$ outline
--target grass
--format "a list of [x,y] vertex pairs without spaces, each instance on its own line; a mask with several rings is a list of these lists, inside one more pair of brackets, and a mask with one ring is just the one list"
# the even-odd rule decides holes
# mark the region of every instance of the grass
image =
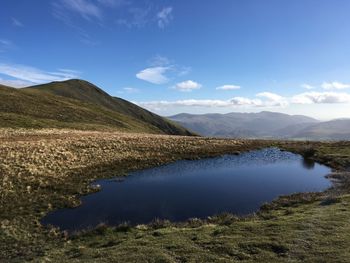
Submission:
[[55,128],[89,130],[116,130],[126,132],[133,132],[161,134],[188,135],[195,135],[184,128],[166,119],[141,108],[136,105],[118,98],[114,98],[95,86],[85,81],[79,80],[70,80],[62,82],[55,82],[29,88],[22,89],[18,89],[0,86],[0,128]]
[[[0,262],[14,262],[28,260],[54,262],[238,262],[346,262],[350,256],[349,248],[350,244],[350,186],[346,170],[350,163],[350,143],[287,142],[234,140],[127,133],[106,131],[40,130],[0,129],[0,171],[1,177],[0,228]],[[73,207],[79,205],[79,196],[95,190],[88,186],[94,179],[126,174],[130,171],[159,165],[182,159],[194,159],[215,156],[227,153],[236,153],[268,146],[275,146],[305,155],[309,158],[332,166],[336,170],[332,177],[339,181],[334,188],[322,193],[299,194],[282,197],[271,203],[264,205],[258,213],[245,218],[238,218],[229,214],[218,215],[204,220],[194,219],[181,223],[173,223],[165,221],[156,221],[151,224],[132,227],[126,224],[116,227],[101,225],[94,230],[86,231],[70,236],[54,228],[44,228],[40,223],[40,219],[48,212],[61,207]]]

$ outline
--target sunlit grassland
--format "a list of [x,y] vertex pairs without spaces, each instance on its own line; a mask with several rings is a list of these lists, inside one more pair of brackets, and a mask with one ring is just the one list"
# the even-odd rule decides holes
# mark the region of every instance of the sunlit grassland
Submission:
[[[0,262],[28,260],[62,262],[86,261],[125,262],[197,262],[272,261],[279,262],[284,261],[345,262],[350,256],[349,250],[350,244],[350,201],[347,172],[350,161],[350,143],[321,143],[233,140],[112,132],[60,130],[35,130],[1,129],[0,134],[0,157],[1,189],[0,218],[1,222],[0,235]],[[264,206],[259,213],[245,218],[238,218],[232,215],[213,216],[207,220],[191,220],[183,223],[155,222],[151,225],[108,227],[102,225],[94,230],[70,236],[56,229],[43,227],[39,220],[48,212],[61,207],[73,207],[79,205],[79,196],[94,191],[89,185],[94,179],[122,175],[126,175],[130,171],[159,165],[182,159],[195,159],[245,151],[269,146],[276,146],[299,153],[312,153],[309,158],[328,164],[337,170],[333,176],[339,180],[334,188],[323,193],[295,195],[281,198],[270,204]]]

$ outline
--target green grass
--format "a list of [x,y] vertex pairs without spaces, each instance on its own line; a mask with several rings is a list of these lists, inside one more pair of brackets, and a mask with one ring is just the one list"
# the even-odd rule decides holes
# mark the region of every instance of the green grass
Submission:
[[213,219],[213,223],[203,223],[198,225],[162,226],[158,228],[143,226],[128,229],[108,228],[101,226],[92,232],[80,235],[66,241],[64,246],[50,251],[48,258],[58,262],[64,258],[71,261],[94,262],[199,262],[291,262],[346,262],[350,256],[350,238],[349,209],[350,195],[344,195],[336,204],[325,206],[321,205],[319,201],[271,210],[264,215],[267,219],[259,215],[244,219],[227,220],[220,224]]
[[19,89],[10,88],[5,86],[0,86],[0,127],[13,128],[61,128],[107,130],[115,129],[121,131],[140,132],[181,135],[193,135],[192,133],[181,127],[155,114],[149,112],[129,102],[114,98],[105,93],[100,89],[93,85],[87,82],[79,80],[69,80],[69,81],[49,83],[31,88]]
[[167,119],[157,115],[134,104],[120,98],[114,97],[111,96],[98,87],[84,80],[73,79],[68,81],[58,82],[54,82],[46,84],[34,86],[26,89],[25,90],[39,91],[58,96],[62,98],[67,98],[76,100],[85,103],[93,104],[98,106],[126,116],[136,121],[147,124],[154,127],[162,132],[166,134],[183,135],[193,135],[192,133],[179,125]]

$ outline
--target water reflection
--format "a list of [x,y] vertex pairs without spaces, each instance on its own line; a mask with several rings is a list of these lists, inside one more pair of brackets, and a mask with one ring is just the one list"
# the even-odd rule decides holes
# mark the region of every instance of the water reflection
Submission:
[[308,158],[303,158],[302,161],[303,167],[307,169],[314,169],[315,167],[315,161],[312,160]]
[[133,224],[147,223],[156,218],[167,219],[174,221],[182,221],[192,217],[202,218],[224,212],[229,212],[242,215],[257,211],[261,204],[272,200],[279,196],[297,192],[320,191],[330,186],[330,182],[324,177],[331,171],[328,167],[304,159],[300,156],[289,152],[283,152],[275,148],[271,148],[237,155],[227,155],[222,157],[190,161],[180,161],[160,167],[139,171],[132,173],[121,182],[117,180],[100,180],[95,183],[100,184],[103,189],[99,192],[83,197],[81,206],[74,209],[63,209],[53,212],[43,219],[43,224],[51,224],[67,230],[76,230],[95,226],[102,222],[115,225],[125,222]]

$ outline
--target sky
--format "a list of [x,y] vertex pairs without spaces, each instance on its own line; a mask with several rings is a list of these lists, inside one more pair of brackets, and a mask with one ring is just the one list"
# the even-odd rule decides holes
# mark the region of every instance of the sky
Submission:
[[61,0],[2,0],[0,4],[0,83],[18,88],[47,82],[78,78],[92,82],[113,96],[121,97],[164,116],[185,112],[194,114],[213,113],[274,111],[292,114],[303,114],[323,120],[338,118],[350,118],[350,1],[344,0],[223,0],[213,1],[191,0]]

